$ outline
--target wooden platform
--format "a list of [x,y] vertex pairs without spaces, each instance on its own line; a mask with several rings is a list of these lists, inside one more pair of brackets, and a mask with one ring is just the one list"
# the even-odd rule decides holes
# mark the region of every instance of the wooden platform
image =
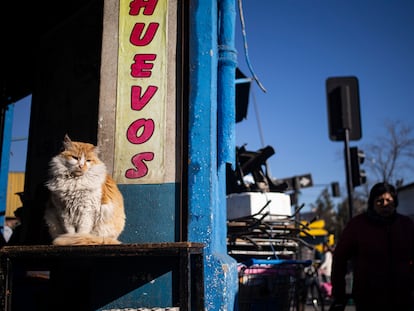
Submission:
[[[14,311],[25,310],[29,304],[31,310],[75,310],[79,311],[104,310],[103,307],[143,286],[150,284],[167,273],[171,273],[172,307],[178,307],[182,310],[204,310],[203,243],[178,242],[174,243],[124,244],[120,245],[62,246],[43,245],[27,246],[6,246],[0,249],[0,270],[1,310]],[[137,308],[139,301],[132,296],[127,299],[130,305],[116,307],[121,308]],[[138,306],[142,307],[160,307],[158,306]]]

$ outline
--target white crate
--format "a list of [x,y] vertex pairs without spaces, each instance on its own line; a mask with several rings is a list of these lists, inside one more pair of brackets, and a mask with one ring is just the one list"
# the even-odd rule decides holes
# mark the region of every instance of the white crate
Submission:
[[270,202],[263,211],[263,214],[267,212],[271,215],[270,219],[276,217],[275,215],[284,216],[292,216],[292,210],[290,196],[284,193],[274,192],[244,192],[242,193],[235,193],[227,195],[227,219],[230,220],[242,217],[250,216],[259,212],[266,204],[270,199]]

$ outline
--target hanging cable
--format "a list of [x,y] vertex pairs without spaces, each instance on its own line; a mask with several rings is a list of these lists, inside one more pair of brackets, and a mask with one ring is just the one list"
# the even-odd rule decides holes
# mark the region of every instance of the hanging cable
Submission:
[[242,30],[243,39],[244,47],[246,62],[251,73],[254,79],[262,91],[266,93],[266,90],[254,72],[254,71],[250,63],[248,52],[247,38],[245,26],[244,15],[242,5],[242,0],[238,0],[239,12],[240,19]]
[[[242,4],[242,0],[238,0],[239,12],[240,20],[241,24],[243,41],[244,45],[245,59],[251,74],[261,90],[266,93],[267,91],[259,80],[254,71],[250,62],[248,52],[247,36],[246,31]],[[256,100],[254,93],[252,88],[253,105],[255,110],[256,118],[258,125],[260,139],[262,147],[266,146],[264,140],[263,132],[259,116]],[[269,176],[271,176],[269,165],[268,165],[267,161],[265,162],[266,174]]]
[[[256,119],[258,126],[260,140],[262,147],[265,147],[265,143],[264,138],[263,131],[258,108],[254,91],[252,88],[252,93],[253,105],[256,117]],[[267,160],[265,163],[266,175],[270,177],[268,178],[271,178],[271,172],[270,167]]]
[[258,107],[257,106],[255,94],[253,88],[252,90],[252,96],[254,109],[255,111],[256,119],[258,126],[260,141],[263,148],[265,145],[263,131],[259,115]]

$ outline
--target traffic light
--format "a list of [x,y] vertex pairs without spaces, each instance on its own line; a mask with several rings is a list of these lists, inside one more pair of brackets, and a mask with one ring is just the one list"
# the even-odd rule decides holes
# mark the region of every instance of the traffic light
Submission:
[[332,196],[334,197],[338,197],[342,196],[340,194],[340,187],[338,182],[332,182],[331,184]]
[[362,136],[360,111],[359,88],[358,78],[351,76],[347,77],[331,77],[326,80],[327,101],[327,105],[329,129],[329,136],[332,141],[345,141],[345,129],[349,130],[349,140],[359,140]]
[[366,183],[366,174],[365,170],[361,169],[360,165],[364,163],[365,157],[365,155],[363,151],[358,149],[357,147],[351,147],[350,149],[351,167],[352,183],[353,187],[356,187],[365,183]]

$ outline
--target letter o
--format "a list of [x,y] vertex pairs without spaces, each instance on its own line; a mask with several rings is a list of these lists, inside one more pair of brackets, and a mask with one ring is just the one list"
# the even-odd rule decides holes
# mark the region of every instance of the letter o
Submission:
[[147,142],[152,136],[154,132],[155,125],[153,120],[151,119],[145,120],[147,119],[139,119],[135,121],[128,127],[127,132],[127,137],[128,141],[134,144],[141,144]]

